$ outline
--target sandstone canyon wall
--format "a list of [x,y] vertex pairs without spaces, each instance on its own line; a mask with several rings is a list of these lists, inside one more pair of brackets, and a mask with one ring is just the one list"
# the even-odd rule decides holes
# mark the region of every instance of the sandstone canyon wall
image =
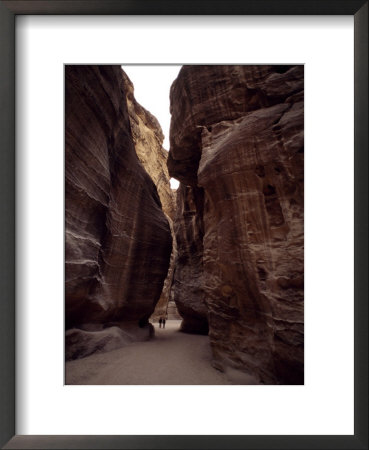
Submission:
[[[156,173],[158,190],[137,156],[144,160],[146,136],[154,140],[162,132],[156,121],[148,112],[137,114],[139,108],[133,99],[132,86],[120,66],[66,66],[65,73],[65,230],[65,318],[67,331],[66,344],[66,359],[85,356],[97,350],[110,350],[133,340],[146,339],[152,333],[148,321],[160,296],[168,268],[172,245],[170,227],[162,208],[162,202],[169,205],[167,214],[172,214],[171,199],[165,200],[164,182],[160,183],[161,173]],[[151,128],[151,132],[140,137],[140,129]],[[165,160],[158,163],[165,167]],[[161,172],[157,166],[153,171]],[[152,158],[148,152],[146,158]]]
[[214,366],[228,373],[235,381],[271,384],[300,384],[304,382],[304,317],[303,300],[304,260],[304,228],[303,224],[304,202],[304,66],[266,66],[183,66],[171,89],[171,126],[168,165],[170,175],[182,181],[177,193],[177,208],[174,226],[179,250],[173,284],[174,297],[183,319],[183,331],[205,333],[209,330]]
[[174,195],[170,186],[170,179],[167,167],[168,152],[163,147],[164,136],[160,125],[157,119],[148,111],[137,102],[134,96],[134,87],[131,81],[123,70],[122,72],[126,89],[126,97],[131,129],[135,150],[141,163],[153,181],[157,189],[161,202],[162,208],[165,214],[173,220],[175,208],[174,199]]
[[154,116],[137,102],[134,96],[134,87],[131,81],[123,70],[123,74],[127,93],[127,103],[132,133],[135,149],[141,163],[155,184],[161,201],[163,211],[166,216],[170,226],[173,246],[168,273],[164,283],[160,297],[152,316],[154,320],[166,314],[167,307],[169,300],[175,262],[176,256],[176,243],[173,231],[173,222],[175,211],[174,193],[170,186],[170,179],[167,167],[168,152],[163,147],[164,136],[160,124]]

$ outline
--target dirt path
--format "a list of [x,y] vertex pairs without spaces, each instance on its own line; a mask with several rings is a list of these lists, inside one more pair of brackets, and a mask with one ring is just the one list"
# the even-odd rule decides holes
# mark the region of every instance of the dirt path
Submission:
[[155,338],[150,341],[131,344],[123,348],[106,353],[96,354],[83,359],[67,362],[66,367],[66,384],[110,385],[209,385],[230,384],[222,373],[213,368],[210,363],[211,355],[208,337],[178,332],[180,321],[167,321],[166,328],[161,330],[155,323]]

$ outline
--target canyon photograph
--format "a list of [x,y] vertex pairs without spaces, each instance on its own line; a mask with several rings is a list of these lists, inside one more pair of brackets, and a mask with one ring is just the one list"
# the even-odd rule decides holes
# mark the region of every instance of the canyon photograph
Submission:
[[[65,65],[65,385],[304,385],[304,65],[178,65],[161,98],[168,117],[168,127],[138,93],[133,68],[119,65]],[[157,90],[148,66],[140,66],[148,92]],[[171,67],[161,66],[163,73]]]

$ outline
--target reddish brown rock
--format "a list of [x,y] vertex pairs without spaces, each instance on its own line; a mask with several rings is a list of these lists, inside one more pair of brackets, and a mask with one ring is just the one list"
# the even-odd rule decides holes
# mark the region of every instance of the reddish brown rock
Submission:
[[208,319],[207,321],[208,310],[205,301],[205,292],[204,288],[205,281],[203,269],[203,238],[204,234],[203,219],[203,206],[204,196],[202,188],[186,186],[181,183],[177,191],[177,200],[176,217],[174,225],[174,229],[177,243],[177,254],[176,265],[174,270],[173,287],[173,297],[176,303],[179,313],[183,319],[181,326],[181,331],[204,334],[208,334]]
[[171,145],[168,163],[170,175],[182,180],[178,198],[179,209],[175,224],[179,255],[175,273],[174,293],[176,302],[185,322],[201,317],[208,322],[215,367],[227,372],[234,379],[242,379],[236,372],[259,383],[303,384],[304,337],[303,290],[304,267],[303,256],[303,195],[304,177],[303,150],[304,146],[303,129],[303,66],[184,66],[171,89]]
[[170,293],[176,256],[176,245],[172,223],[175,213],[174,192],[170,186],[170,180],[167,165],[168,152],[163,147],[163,142],[164,136],[160,125],[156,118],[136,101],[134,95],[134,87],[131,81],[123,70],[123,74],[127,93],[127,103],[134,145],[138,157],[142,165],[153,181],[157,189],[160,198],[163,211],[167,218],[171,230],[173,246],[168,273],[163,285],[162,291],[154,312],[151,318],[157,318],[166,314]]
[[100,325],[118,324],[122,330],[127,325],[132,331],[132,325],[146,327],[149,336],[148,320],[159,298],[167,272],[171,250],[171,236],[168,222],[162,210],[160,200],[154,183],[139,161],[135,149],[127,103],[127,96],[131,88],[120,66],[66,66],[65,73],[66,99],[65,192],[65,217],[66,233],[65,256],[66,262],[65,277],[66,327],[84,329],[88,326],[97,331]]
[[151,317],[152,321],[157,322],[160,317],[168,317],[168,305],[171,299],[171,290],[173,282],[174,272],[175,267],[177,258],[177,248],[176,239],[173,227],[173,222],[171,218],[167,216],[168,221],[170,225],[172,237],[172,250],[168,272],[167,276],[164,282],[162,291],[159,300],[156,305],[155,309]]

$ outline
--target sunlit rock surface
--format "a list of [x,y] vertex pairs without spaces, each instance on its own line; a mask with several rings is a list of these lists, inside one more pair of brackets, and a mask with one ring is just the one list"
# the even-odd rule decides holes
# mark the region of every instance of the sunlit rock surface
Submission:
[[[127,100],[131,87],[119,66],[66,66],[65,71],[65,143],[65,225],[66,231],[65,254],[65,319],[67,329],[91,329],[93,333],[103,333],[99,328],[101,324],[106,328],[118,326],[122,331],[128,326],[130,338],[134,339],[134,324],[141,341],[143,328],[148,338],[151,332],[148,321],[160,296],[168,268],[171,251],[171,235],[168,221],[161,207],[161,203],[155,184],[140,162],[135,149],[135,142],[141,138],[133,136]],[[113,341],[118,343],[125,341],[114,330]]]
[[132,136],[136,152],[141,163],[155,184],[159,195],[164,213],[172,219],[174,218],[174,197],[173,192],[170,186],[169,175],[167,165],[168,152],[163,147],[164,136],[160,125],[157,119],[134,99],[134,87],[127,75],[123,71],[129,117],[131,126]]
[[[155,309],[151,317],[152,321],[158,321],[160,317],[166,317],[168,314],[168,305],[171,299],[172,292],[172,288],[174,273],[177,257],[177,248],[176,239],[173,227],[173,222],[171,218],[167,216],[169,224],[171,229],[172,239],[172,252],[170,258],[170,262],[168,271],[167,276],[164,282],[162,291],[159,300],[156,305]],[[172,307],[176,308],[175,303]],[[176,319],[180,319],[180,317],[176,317]]]
[[304,71],[303,66],[184,66],[171,89],[171,107],[172,117],[168,166],[170,175],[182,180],[177,196],[177,213],[174,226],[178,244],[178,256],[174,279],[174,297],[188,331],[203,332],[208,323],[213,355],[213,364],[235,380],[242,379],[243,374],[255,383],[303,384],[304,334],[303,284],[304,280],[304,224],[303,220],[304,204],[304,122]]
[[160,125],[156,118],[136,101],[134,95],[134,87],[127,75],[123,72],[125,83],[127,90],[127,102],[133,140],[136,152],[141,163],[155,184],[160,198],[163,210],[166,216],[171,229],[172,239],[173,245],[169,268],[160,297],[152,317],[164,316],[169,300],[174,268],[174,264],[176,257],[176,244],[172,225],[175,212],[174,192],[170,186],[170,180],[167,165],[168,152],[163,147],[163,142],[164,136]]

